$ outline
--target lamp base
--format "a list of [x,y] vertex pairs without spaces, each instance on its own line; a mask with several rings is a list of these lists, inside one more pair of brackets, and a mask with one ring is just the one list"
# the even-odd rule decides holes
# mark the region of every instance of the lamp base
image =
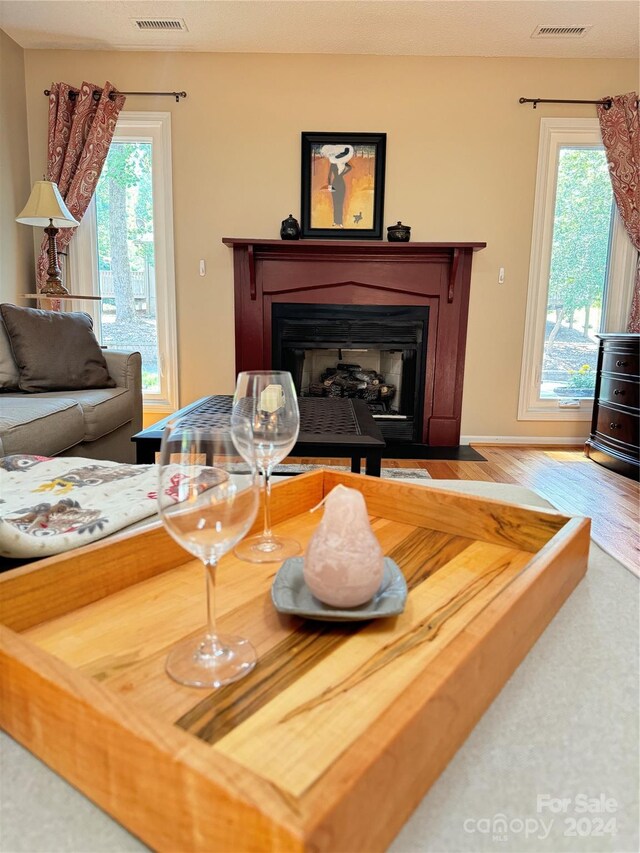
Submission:
[[47,272],[47,280],[41,292],[41,295],[48,298],[56,298],[68,296],[70,291],[62,284],[61,277],[61,271],[58,264],[58,258],[56,238],[59,229],[54,226],[52,220],[50,220],[50,225],[44,229],[48,239],[48,254],[49,266]]
[[45,285],[38,295],[44,298],[63,298],[69,296],[69,290],[58,280],[47,280]]

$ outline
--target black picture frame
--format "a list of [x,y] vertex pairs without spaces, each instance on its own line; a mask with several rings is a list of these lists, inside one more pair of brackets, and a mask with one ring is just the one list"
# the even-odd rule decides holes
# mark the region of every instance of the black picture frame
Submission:
[[[386,142],[386,133],[301,132],[301,234],[303,238],[328,239],[381,239],[383,226]],[[336,184],[338,189],[331,189]]]

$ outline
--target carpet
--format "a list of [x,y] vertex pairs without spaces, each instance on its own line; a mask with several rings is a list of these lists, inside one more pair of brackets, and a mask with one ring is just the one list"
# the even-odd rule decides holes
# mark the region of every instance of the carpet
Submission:
[[[283,464],[275,466],[273,474],[277,476],[287,475],[287,476],[300,474],[323,468],[327,468],[331,470],[345,472],[350,472],[350,467],[346,466],[326,466],[314,464]],[[432,479],[426,470],[418,468],[387,468],[383,467],[381,473],[381,477],[387,479],[423,479],[427,480]]]

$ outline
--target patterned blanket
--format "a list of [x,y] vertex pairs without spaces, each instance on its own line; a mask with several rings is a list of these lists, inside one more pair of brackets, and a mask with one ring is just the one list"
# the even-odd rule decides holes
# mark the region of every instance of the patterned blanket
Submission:
[[36,558],[56,554],[97,540],[156,513],[157,470],[155,465],[131,465],[108,461],[69,457],[50,457],[15,455],[0,458],[0,556],[16,558]]

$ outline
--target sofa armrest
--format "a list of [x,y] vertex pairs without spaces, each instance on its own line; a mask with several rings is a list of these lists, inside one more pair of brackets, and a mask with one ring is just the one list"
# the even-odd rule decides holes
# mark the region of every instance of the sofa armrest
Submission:
[[103,353],[107,366],[110,377],[114,379],[118,387],[133,388],[137,382],[141,382],[141,355],[138,351],[134,353],[115,350],[103,349]]
[[103,351],[109,374],[115,380],[117,387],[124,387],[132,391],[134,402],[134,415],[132,421],[132,429],[134,434],[142,429],[143,398],[142,393],[142,369],[141,354],[137,352],[130,353],[107,349]]

